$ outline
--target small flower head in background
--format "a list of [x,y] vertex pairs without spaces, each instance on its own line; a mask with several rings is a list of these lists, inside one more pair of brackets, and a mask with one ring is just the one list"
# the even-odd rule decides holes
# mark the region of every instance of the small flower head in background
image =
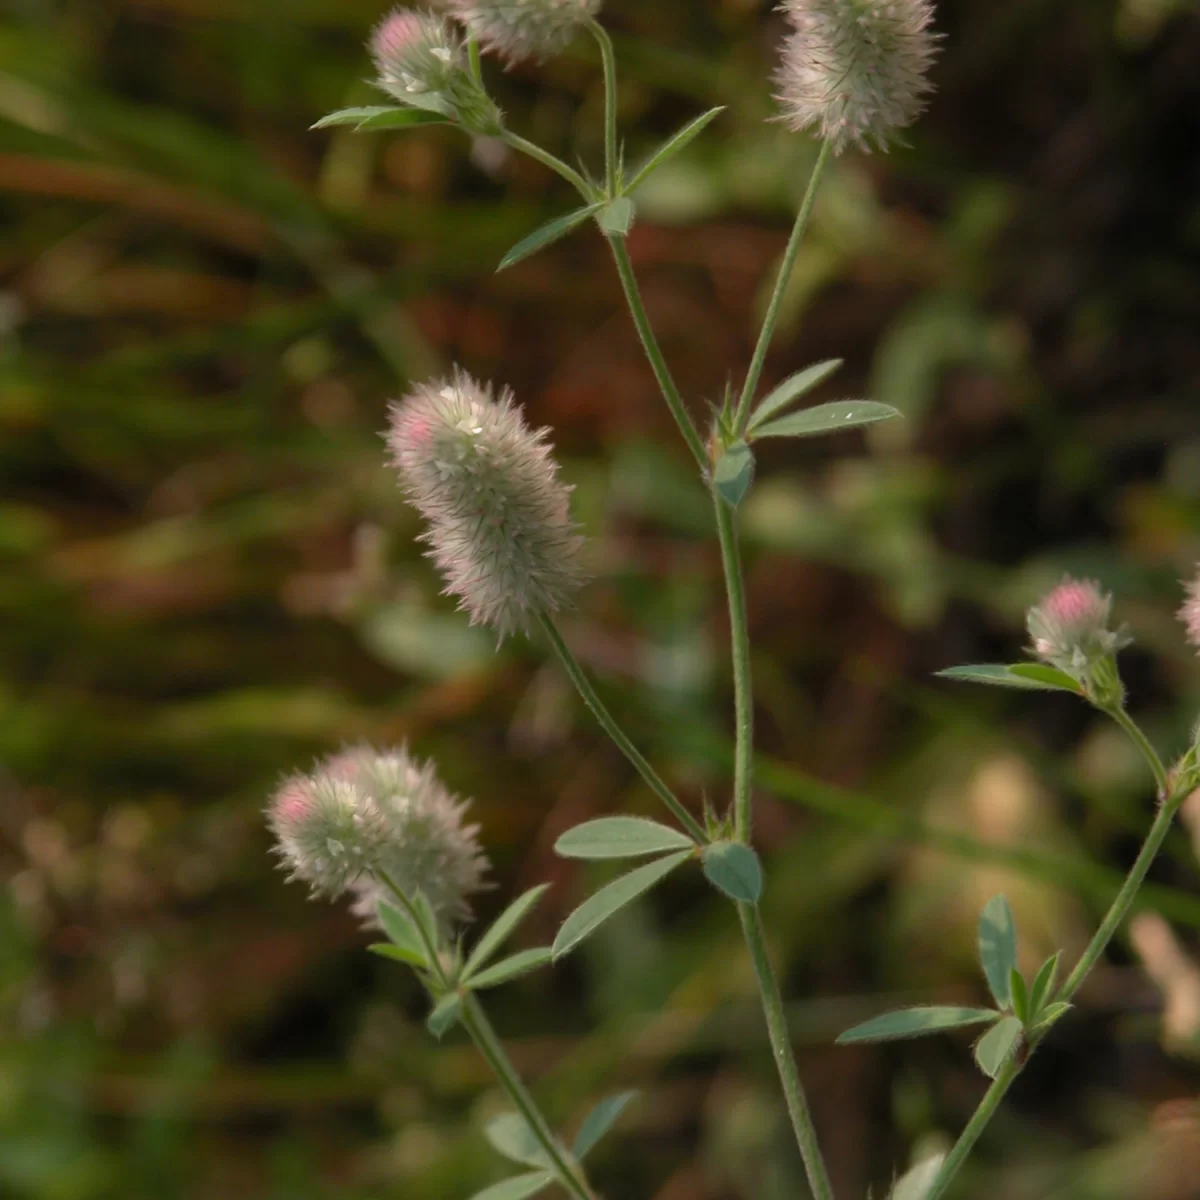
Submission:
[[597,15],[602,0],[445,0],[445,5],[464,25],[484,49],[497,53],[511,62],[529,58],[541,59],[561,52],[584,22]]
[[584,580],[580,559],[582,544],[569,515],[569,488],[561,482],[543,430],[530,430],[507,390],[495,399],[491,390],[459,371],[452,378],[422,384],[392,407],[387,440],[406,495],[430,524],[424,538],[445,579],[447,592],[458,597],[474,623],[489,624],[503,636],[528,628],[532,614],[554,612],[567,605]]
[[288,777],[277,791],[269,809],[270,823],[279,843],[279,854],[294,876],[308,881],[316,891],[335,897],[349,890],[356,896],[356,910],[373,917],[377,901],[388,896],[384,876],[410,897],[422,892],[446,930],[470,916],[469,897],[483,887],[488,864],[478,841],[478,827],[466,823],[467,803],[451,795],[437,777],[432,764],[417,761],[402,747],[386,752],[361,745],[324,759],[310,775]]
[[1178,615],[1184,626],[1188,640],[1200,653],[1200,566],[1198,566],[1195,577],[1185,585],[1186,599],[1179,611]]
[[931,0],[785,0],[782,7],[792,27],[784,45],[775,83],[785,122],[796,131],[812,128],[839,153],[851,145],[884,149],[896,131],[911,124],[923,109],[931,86],[926,77],[934,56],[936,36],[931,31],[933,8]]

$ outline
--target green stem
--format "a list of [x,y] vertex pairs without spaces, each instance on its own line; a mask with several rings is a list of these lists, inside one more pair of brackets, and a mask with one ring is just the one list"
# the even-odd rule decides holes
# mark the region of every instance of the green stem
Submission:
[[[1169,831],[1174,818],[1187,795],[1185,788],[1163,800],[1136,860],[1100,926],[1054,1000],[1070,1002],[1102,956],[1132,907],[1148,872]],[[984,1096],[978,1108],[944,1163],[934,1184],[924,1200],[936,1200],[943,1195],[1006,1093],[1041,1039],[1035,1033],[1020,1064],[1013,1058],[1008,1061]],[[1157,762],[1153,748],[1146,742],[1146,746]]]
[[[461,1021],[498,1081],[526,1122],[545,1152],[560,1183],[578,1200],[596,1200],[580,1165],[564,1151],[527,1088],[516,1071],[476,997],[468,993],[463,999]],[[414,926],[422,943],[432,973],[443,991],[449,991],[453,985],[446,971],[436,945],[431,941],[416,906],[388,873],[380,871],[378,875]]]
[[833,1200],[833,1190],[821,1152],[812,1118],[798,1074],[791,1046],[782,999],[766,945],[761,917],[757,906],[739,903],[737,907],[745,938],[757,977],[773,1055],[784,1093],[791,1122],[804,1164],[809,1183],[815,1200]]
[[599,45],[603,64],[605,91],[605,153],[607,194],[609,199],[615,199],[618,193],[617,99],[617,79],[615,57],[612,42],[604,27],[594,20],[588,20],[588,26]]
[[751,826],[751,799],[753,760],[753,702],[748,624],[736,513],[713,488],[712,494],[729,606],[735,706],[734,813],[736,838],[744,842],[749,842]]
[[540,163],[559,175],[573,186],[589,204],[596,200],[595,190],[581,174],[549,152],[532,142],[509,130],[504,130],[501,136],[506,144]]
[[823,141],[788,243],[745,382],[734,420],[734,428],[738,437],[744,433],[749,420],[751,402],[758,387],[767,356],[779,318],[783,302],[794,268],[799,249],[808,225],[818,187],[831,152],[831,142]]
[[605,731],[654,792],[666,805],[692,837],[700,844],[705,844],[708,839],[705,832],[624,732],[600,699],[587,675],[567,645],[550,617],[539,613],[539,623],[555,654],[588,707]]
[[1142,730],[1123,708],[1119,707],[1104,710],[1127,734],[1138,748],[1147,762],[1153,774],[1160,799],[1165,799],[1170,789],[1167,771],[1158,754]]
[[613,235],[608,238],[631,315],[663,396],[693,456],[703,472],[708,472],[708,461],[703,442],[686,408],[663,355],[645,309],[623,238]]

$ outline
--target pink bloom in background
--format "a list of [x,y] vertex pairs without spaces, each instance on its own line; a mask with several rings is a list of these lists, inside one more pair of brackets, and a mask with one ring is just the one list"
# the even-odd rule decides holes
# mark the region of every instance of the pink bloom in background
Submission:
[[386,66],[400,61],[424,40],[425,32],[425,23],[419,14],[410,10],[396,9],[383,19],[372,34],[370,45],[372,55],[382,71]]
[[1184,625],[1187,637],[1190,643],[1200,651],[1200,566],[1198,566],[1196,576],[1190,582],[1185,585],[1186,599],[1178,614]]
[[602,0],[446,0],[446,6],[479,42],[482,47],[512,61],[528,58],[541,58],[561,52],[584,23],[597,14]]

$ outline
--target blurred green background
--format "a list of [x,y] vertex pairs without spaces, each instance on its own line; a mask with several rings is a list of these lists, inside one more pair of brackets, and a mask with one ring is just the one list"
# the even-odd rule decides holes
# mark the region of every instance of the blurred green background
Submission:
[[[573,200],[544,170],[438,129],[401,137],[306,131],[327,110],[370,99],[363,40],[383,9],[378,0],[2,0],[0,30],[0,920],[0,1196],[27,1199],[455,1200],[505,1173],[479,1131],[501,1102],[469,1044],[427,1038],[419,989],[402,967],[369,957],[352,917],[306,896],[273,868],[261,807],[279,773],[354,740],[408,741],[476,804],[496,873],[480,917],[537,880],[555,884],[522,937],[542,942],[602,874],[554,859],[556,834],[590,815],[656,810],[538,649],[516,639],[499,653],[443,601],[380,450],[387,398],[451,362],[514,387],[536,422],[550,424],[590,540],[593,581],[566,631],[644,747],[691,802],[727,800],[730,698],[724,602],[707,505],[639,353],[602,241],[588,230],[498,277],[492,269],[509,246]],[[1124,658],[1133,707],[1166,754],[1180,753],[1200,703],[1200,667],[1171,616],[1200,546],[1200,20],[1193,5],[1159,0],[944,0],[936,97],[904,149],[835,163],[798,266],[768,380],[822,357],[847,360],[824,398],[865,393],[908,414],[865,438],[771,445],[744,513],[762,752],[757,833],[769,863],[768,912],[799,1054],[841,1197],[861,1197],[961,1128],[983,1088],[965,1034],[863,1050],[831,1046],[838,1031],[896,1001],[981,1002],[972,941],[978,909],[1002,888],[1017,912],[1027,966],[1055,947],[1077,952],[1131,859],[1153,804],[1144,769],[1117,732],[1065,696],[978,692],[932,679],[941,666],[1020,656],[1022,609],[1066,569],[1102,579],[1138,640]],[[561,965],[494,994],[495,1020],[554,1118],[567,1128],[606,1090],[643,1091],[594,1161],[607,1197],[770,1200],[806,1196],[731,910],[685,872]],[[760,0],[607,0],[623,74],[622,121],[632,159],[706,106],[730,106],[705,137],[644,188],[630,248],[667,352],[697,412],[741,374],[814,146],[766,121],[780,17]],[[1200,865],[1184,825],[1155,870],[1133,943],[1123,936],[989,1129],[956,1197],[1183,1200],[1200,1196]],[[603,93],[589,44],[560,61],[489,76],[516,129],[595,164]]]

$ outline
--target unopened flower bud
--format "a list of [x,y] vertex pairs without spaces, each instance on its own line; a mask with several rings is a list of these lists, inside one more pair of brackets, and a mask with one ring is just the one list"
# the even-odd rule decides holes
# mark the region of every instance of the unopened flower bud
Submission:
[[393,406],[387,440],[406,495],[430,523],[424,538],[445,579],[447,592],[457,596],[473,622],[492,625],[503,637],[517,630],[527,630],[532,614],[555,612],[566,605],[584,580],[580,560],[582,544],[569,515],[569,488],[559,480],[544,430],[530,430],[507,390],[498,397],[463,372],[456,372],[451,379],[424,384]]
[[1185,585],[1186,599],[1179,611],[1178,616],[1184,626],[1188,641],[1200,652],[1200,566],[1198,566],[1196,574],[1192,581]]
[[923,109],[931,85],[926,77],[935,52],[935,36],[930,29],[933,12],[930,0],[785,0],[782,7],[793,29],[785,41],[776,82],[784,120],[796,131],[813,128],[840,154],[851,143],[868,150],[872,144],[883,150],[896,131],[910,124]]
[[1027,613],[1027,625],[1035,655],[1078,681],[1093,702],[1105,708],[1120,703],[1123,695],[1115,664],[1115,653],[1130,641],[1124,631],[1110,629],[1112,596],[1102,592],[1095,582],[1067,577]]
[[501,55],[511,62],[529,58],[541,59],[561,52],[584,22],[596,15],[601,6],[601,0],[445,0],[446,6],[478,41],[483,48]]

